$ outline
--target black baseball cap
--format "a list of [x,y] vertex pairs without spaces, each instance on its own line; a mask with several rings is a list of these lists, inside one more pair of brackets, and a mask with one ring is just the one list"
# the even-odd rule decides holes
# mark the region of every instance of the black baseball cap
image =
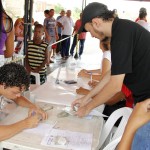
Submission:
[[85,24],[89,22],[94,18],[98,16],[100,16],[106,12],[108,11],[108,10],[107,6],[101,3],[95,2],[88,4],[84,9],[82,13],[82,23],[80,28],[78,32],[79,33],[87,31],[84,29]]

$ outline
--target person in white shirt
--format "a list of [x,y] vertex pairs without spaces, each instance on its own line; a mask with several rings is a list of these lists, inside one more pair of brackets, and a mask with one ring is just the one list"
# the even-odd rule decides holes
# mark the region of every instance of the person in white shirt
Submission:
[[70,39],[69,35],[70,37],[72,33],[72,28],[74,27],[74,23],[71,17],[71,10],[67,10],[66,15],[66,16],[60,18],[58,21],[61,25],[62,29],[62,39],[67,38],[66,40],[62,41],[62,45],[61,54],[62,58],[64,59],[68,58],[69,54],[70,43]]

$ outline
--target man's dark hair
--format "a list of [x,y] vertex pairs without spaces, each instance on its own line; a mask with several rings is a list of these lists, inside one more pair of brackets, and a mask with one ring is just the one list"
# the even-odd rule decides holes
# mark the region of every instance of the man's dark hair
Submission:
[[50,9],[49,11],[52,12],[50,11],[54,11],[54,9]]
[[43,30],[44,32],[44,26],[40,24],[39,24],[35,25],[34,31],[36,28],[39,28]]
[[22,65],[14,63],[8,63],[10,64],[6,64],[1,67],[0,68],[0,84],[5,84],[5,87],[11,87],[15,86],[20,88],[21,90],[23,86],[27,89],[28,89],[29,85],[29,77],[25,69]]
[[106,21],[107,19],[107,21],[113,19],[111,18],[115,18],[114,11],[112,11],[108,10],[107,12],[103,13],[96,17],[101,18]]
[[49,14],[49,10],[45,10],[44,12],[45,14]]
[[139,14],[139,18],[142,19],[146,17],[147,16],[147,12],[142,12]]

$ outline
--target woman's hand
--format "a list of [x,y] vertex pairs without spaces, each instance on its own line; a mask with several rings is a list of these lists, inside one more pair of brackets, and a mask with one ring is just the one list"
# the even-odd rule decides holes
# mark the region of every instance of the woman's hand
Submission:
[[80,95],[87,95],[90,91],[89,90],[82,87],[81,87],[77,89],[76,88],[76,93]]
[[89,86],[93,88],[96,86],[98,86],[96,85],[100,82],[94,81],[92,79],[92,83],[90,80],[88,83]]

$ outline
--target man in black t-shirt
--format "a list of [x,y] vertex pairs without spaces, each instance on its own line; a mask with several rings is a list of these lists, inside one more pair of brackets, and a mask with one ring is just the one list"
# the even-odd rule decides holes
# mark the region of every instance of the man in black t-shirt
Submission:
[[[123,83],[132,91],[134,98],[134,103],[140,102],[150,98],[150,33],[145,29],[139,25],[134,22],[124,19],[114,18],[114,11],[109,11],[105,5],[100,3],[94,2],[87,5],[83,11],[82,20],[82,25],[79,31],[80,33],[84,30],[91,31],[87,29],[90,24],[95,32],[99,33],[111,38],[111,60],[112,62],[111,71],[105,75],[105,76],[97,86],[87,95],[79,99],[75,100],[72,104],[73,107],[78,104],[80,106],[75,114],[81,117],[87,115],[92,109],[100,105],[105,103],[115,94],[120,91]],[[89,99],[95,97],[91,100]]]
[[[84,10],[83,12],[82,25],[80,29],[81,33],[84,29],[90,32],[88,26],[91,25],[96,32],[103,35],[111,38],[111,59],[112,63],[111,70],[103,79],[96,88],[92,90],[89,94],[84,97],[73,102],[73,105],[76,105],[76,103],[82,103],[82,105],[86,106],[86,112],[82,111],[82,107],[78,109],[77,115],[82,116],[86,115],[94,108],[99,105],[104,103],[115,94],[120,91],[123,83],[132,91],[134,98],[134,102],[135,104],[148,98],[150,98],[150,33],[145,29],[139,25],[131,21],[123,19],[115,18],[113,17],[114,12],[107,9],[107,6],[103,5],[104,4],[94,2],[89,4]],[[87,102],[92,96],[96,96],[88,104]],[[90,11],[94,9],[96,11]],[[87,103],[86,105],[83,103]]]

